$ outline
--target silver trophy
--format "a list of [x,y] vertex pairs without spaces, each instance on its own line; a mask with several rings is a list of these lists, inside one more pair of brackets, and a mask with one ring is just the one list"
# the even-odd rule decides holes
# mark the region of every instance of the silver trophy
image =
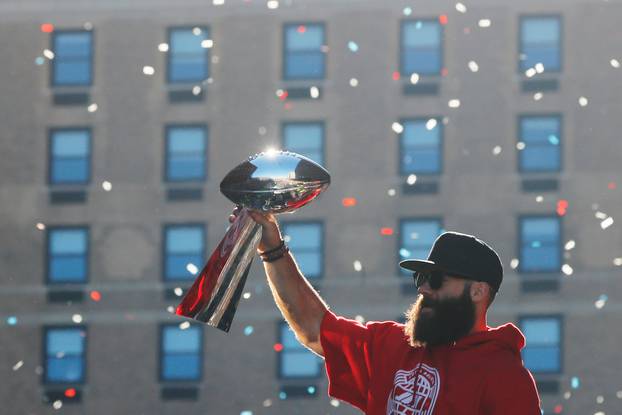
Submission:
[[322,166],[303,156],[292,152],[271,150],[255,155],[237,166],[227,174],[220,184],[220,190],[228,199],[243,208],[229,228],[197,278],[176,309],[176,314],[194,319],[228,332],[241,296],[254,254],[261,238],[261,228],[248,214],[248,209],[274,213],[292,212],[309,203],[330,185],[330,175]]

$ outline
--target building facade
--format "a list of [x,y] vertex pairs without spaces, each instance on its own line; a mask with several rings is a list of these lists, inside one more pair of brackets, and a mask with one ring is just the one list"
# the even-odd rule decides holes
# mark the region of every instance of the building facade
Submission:
[[618,354],[622,252],[622,234],[615,219],[622,205],[620,186],[622,59],[622,5],[605,1],[434,2],[289,0],[184,1],[138,0],[130,2],[0,0],[0,137],[1,321],[0,328],[3,414],[65,413],[354,414],[358,411],[329,397],[322,361],[298,345],[273,304],[259,260],[254,264],[230,333],[187,322],[171,313],[224,233],[232,206],[219,192],[220,179],[245,158],[272,146],[302,153],[323,164],[332,174],[331,188],[306,209],[281,217],[284,234],[302,269],[335,312],[361,321],[399,319],[416,297],[411,278],[396,265],[404,257],[425,257],[434,239],[443,229],[475,233],[498,249],[505,266],[504,284],[489,314],[491,326],[513,321],[527,336],[523,359],[536,378],[545,414],[614,413],[622,406],[622,385]]

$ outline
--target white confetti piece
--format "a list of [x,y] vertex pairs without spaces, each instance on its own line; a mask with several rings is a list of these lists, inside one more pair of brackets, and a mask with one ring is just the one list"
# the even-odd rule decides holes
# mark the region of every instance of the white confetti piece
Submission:
[[392,125],[392,129],[395,133],[400,134],[402,133],[404,129],[403,125],[398,122],[394,122]]
[[482,28],[486,28],[490,27],[492,23],[490,19],[480,19],[478,22],[478,26]]
[[150,76],[154,74],[155,72],[155,71],[154,67],[150,66],[144,66],[142,70],[143,70],[143,74]]

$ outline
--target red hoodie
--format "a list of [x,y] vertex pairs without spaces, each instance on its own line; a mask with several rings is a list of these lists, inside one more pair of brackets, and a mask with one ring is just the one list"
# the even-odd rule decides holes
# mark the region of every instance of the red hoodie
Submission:
[[520,351],[526,341],[520,330],[510,323],[466,336],[454,344],[431,347],[410,347],[403,325],[393,322],[372,322],[362,325],[355,321],[337,317],[330,311],[324,315],[321,327],[321,339],[329,382],[329,395],[350,403],[370,415],[540,415],[539,399],[534,380],[522,363]]

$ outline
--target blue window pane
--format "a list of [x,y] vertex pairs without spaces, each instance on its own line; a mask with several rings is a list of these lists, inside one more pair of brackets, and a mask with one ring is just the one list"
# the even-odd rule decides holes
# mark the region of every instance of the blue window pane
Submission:
[[284,77],[287,79],[320,79],[324,77],[325,69],[325,56],[321,49],[324,42],[324,27],[321,25],[314,24],[310,25],[289,25],[285,27],[284,64]]
[[284,149],[298,153],[307,157],[321,165],[324,164],[323,156],[324,150],[324,132],[323,123],[293,123],[284,125],[283,130],[283,143]]
[[533,17],[521,19],[521,56],[520,65],[521,71],[525,71],[539,63],[543,64],[545,71],[559,71],[561,67],[560,36],[560,31],[561,23],[559,17]]
[[48,275],[50,282],[69,282],[73,283],[86,281],[87,273],[88,234],[86,229],[54,229],[50,231],[48,239]]
[[526,346],[522,352],[523,357],[526,367],[534,372],[559,372],[561,368],[561,354],[560,350],[561,340],[561,322],[559,318],[555,317],[534,317],[521,320],[521,328],[526,338]]
[[86,334],[83,329],[75,328],[69,329],[51,329],[46,332],[46,382],[75,382],[83,380],[85,363],[84,358],[85,340]]
[[186,29],[175,29],[170,31],[169,52],[168,56],[169,60],[168,75],[169,82],[174,83],[182,83],[202,81],[209,77],[209,57],[208,48],[204,47],[202,42],[209,39],[209,31],[205,28],[190,28]]
[[200,127],[174,127],[167,130],[167,179],[171,181],[200,180],[205,178],[206,130]]
[[200,377],[202,361],[201,338],[202,332],[199,327],[193,326],[183,330],[176,325],[163,328],[161,350],[162,359],[161,368],[161,377],[165,380],[196,380]]
[[549,218],[526,218],[521,221],[521,250],[520,267],[521,271],[530,272],[558,272],[561,266],[560,233],[560,223],[558,218],[551,217]]
[[520,140],[525,144],[525,148],[519,152],[519,162],[520,170],[530,172],[559,171],[561,167],[561,133],[560,118],[557,116],[548,117],[523,117],[520,121]]
[[283,229],[284,237],[290,249],[294,255],[303,274],[309,278],[320,278],[323,272],[323,229],[321,224],[316,223],[295,224],[291,223],[284,225]]
[[413,73],[417,73],[421,75],[428,75],[440,73],[442,68],[442,27],[437,21],[410,21],[403,23],[401,37],[401,73],[409,75]]
[[525,320],[522,325],[522,332],[529,341],[529,345],[536,345],[540,346],[545,345],[557,345],[560,341],[560,321],[556,318],[532,318],[534,319]]
[[560,370],[560,360],[559,349],[555,347],[530,347],[523,350],[523,357],[525,366],[530,370],[534,372],[556,372]]
[[321,373],[321,366],[322,362],[320,358],[305,348],[298,342],[293,333],[285,323],[280,326],[280,341],[283,346],[283,350],[280,354],[280,377],[286,378],[318,377]]
[[200,269],[204,262],[204,231],[202,227],[198,226],[171,226],[166,229],[165,242],[165,263],[164,278],[168,280],[192,280],[196,277],[187,269],[188,264],[192,264]]
[[61,86],[64,85],[91,85],[92,59],[92,37],[91,32],[62,32],[54,34],[54,49],[55,57],[53,61],[53,84]]
[[[441,234],[442,230],[440,220],[432,219],[425,219],[421,220],[410,220],[401,222],[400,239],[400,246],[399,255],[401,260],[412,258],[421,259],[426,259],[433,244],[437,237]],[[412,271],[400,270],[403,275],[411,275]]]
[[403,122],[404,129],[400,137],[400,145],[401,155],[400,166],[402,175],[413,174],[440,174],[442,162],[441,151],[442,146],[441,127],[437,124],[431,129],[428,128],[428,120],[417,120]]
[[50,181],[54,184],[69,183],[84,183],[88,182],[90,175],[90,134],[89,130],[56,130],[51,135],[51,149],[50,153],[51,173]]

